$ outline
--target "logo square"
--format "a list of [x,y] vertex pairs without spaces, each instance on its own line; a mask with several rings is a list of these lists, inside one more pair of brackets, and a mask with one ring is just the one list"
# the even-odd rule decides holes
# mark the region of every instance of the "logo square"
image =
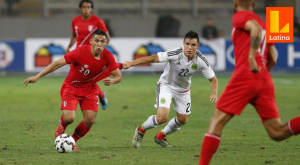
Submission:
[[269,43],[293,43],[293,39],[294,31],[293,33],[294,23],[294,16],[293,7],[266,7],[266,42]]

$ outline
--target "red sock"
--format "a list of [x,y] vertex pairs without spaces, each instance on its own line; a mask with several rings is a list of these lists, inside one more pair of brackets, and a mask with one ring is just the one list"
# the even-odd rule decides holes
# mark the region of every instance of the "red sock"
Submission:
[[143,130],[142,126],[139,126],[138,129],[138,131],[142,132],[144,134],[147,132]]
[[209,165],[210,161],[214,154],[217,150],[220,143],[220,136],[214,134],[206,133],[204,137],[204,138],[201,151],[199,165]]
[[297,117],[293,119],[288,122],[288,125],[289,129],[293,135],[298,135],[300,132],[300,117]]
[[67,125],[68,126],[63,119],[63,115],[61,115],[60,125],[64,128],[66,129]]
[[160,131],[156,136],[156,138],[161,140],[165,139],[166,135],[165,135]]
[[90,131],[91,127],[88,128],[83,122],[84,121],[80,122],[78,126],[76,128],[73,135],[72,136],[75,141],[75,142],[84,136],[85,136],[86,133]]

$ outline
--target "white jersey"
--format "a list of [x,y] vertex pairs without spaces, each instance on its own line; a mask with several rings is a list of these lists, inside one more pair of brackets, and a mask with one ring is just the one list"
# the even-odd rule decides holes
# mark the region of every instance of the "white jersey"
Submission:
[[165,68],[163,73],[160,78],[158,82],[159,83],[165,84],[174,90],[180,92],[184,92],[189,91],[191,84],[191,79],[193,74],[197,71],[202,71],[203,75],[208,79],[214,78],[215,74],[214,72],[211,68],[208,62],[202,53],[198,50],[197,49],[196,53],[191,61],[188,61],[188,58],[185,56],[183,51],[183,47],[180,47],[169,51],[156,53],[157,54],[159,58],[159,62],[168,62]]

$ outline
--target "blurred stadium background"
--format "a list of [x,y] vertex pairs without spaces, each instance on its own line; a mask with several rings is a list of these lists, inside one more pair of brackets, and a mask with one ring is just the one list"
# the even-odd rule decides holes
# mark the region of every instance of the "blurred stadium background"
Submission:
[[[76,153],[67,156],[57,155],[52,144],[53,136],[60,114],[59,107],[60,103],[59,90],[69,68],[62,68],[57,72],[59,76],[47,76],[34,85],[30,84],[27,88],[22,87],[22,83],[28,75],[32,75],[40,71],[51,62],[63,56],[71,36],[71,19],[80,14],[78,6],[79,0],[0,0],[0,164],[83,164],[121,164],[153,164],[154,159],[156,164],[196,164],[199,159],[199,152],[203,135],[207,129],[209,120],[213,113],[214,105],[207,101],[210,93],[209,83],[201,76],[193,76],[192,92],[193,112],[187,125],[180,131],[170,137],[169,142],[178,147],[171,150],[162,150],[153,143],[153,136],[162,126],[150,132],[143,142],[143,149],[137,150],[132,147],[131,140],[135,127],[157,111],[153,107],[155,99],[155,84],[163,70],[165,64],[154,64],[135,67],[122,72],[124,76],[121,83],[110,87],[106,87],[100,83],[101,87],[108,93],[109,107],[107,111],[99,110],[96,124],[88,135],[79,142],[80,156]],[[233,0],[93,0],[94,4],[93,14],[104,20],[112,36],[111,43],[106,47],[116,58],[118,62],[130,60],[182,46],[182,38],[188,30],[194,30],[200,34],[201,45],[200,50],[205,55],[216,72],[220,83],[219,93],[221,93],[230,78],[230,74],[234,68],[233,48],[230,36],[232,23],[231,19],[233,12]],[[263,164],[299,164],[299,138],[291,138],[288,142],[277,143],[269,141],[257,115],[251,106],[247,108],[241,117],[236,117],[224,132],[224,139],[213,163],[218,164],[244,165]],[[300,0],[256,0],[257,4],[255,11],[265,20],[265,7],[294,7],[294,30],[295,34],[294,43],[275,44],[278,54],[278,63],[272,72],[275,76],[276,95],[283,122],[288,121],[291,117],[299,115],[299,100],[300,42],[299,38],[300,26]],[[211,18],[219,32],[217,37],[213,39],[205,39],[202,35],[202,28],[206,25],[207,18]],[[67,133],[71,133],[77,124],[82,118],[79,110],[75,123],[68,127]],[[171,110],[170,119],[175,111]],[[288,148],[290,152],[284,152]],[[239,153],[235,151],[244,151]]]
[[[233,13],[233,7],[232,0],[125,0],[95,0],[93,13],[104,20],[108,21],[109,26],[115,37],[155,37],[155,30],[157,25],[157,21],[160,16],[167,15],[173,16],[180,21],[180,26],[178,35],[183,36],[189,30],[200,32],[201,27],[205,25],[205,18],[212,17],[216,26],[223,34],[225,38],[230,38],[231,21],[231,17]],[[1,25],[6,25],[0,27],[1,38],[10,39],[20,39],[36,37],[38,38],[45,37],[70,37],[70,22],[73,17],[80,14],[78,7],[79,0],[0,0],[0,17]],[[295,6],[295,16],[300,16],[299,1],[295,0],[257,0],[257,5],[255,11],[265,19],[265,6]]]
[[[215,70],[219,71],[232,70],[234,67],[234,61],[230,36],[232,23],[231,19],[233,12],[233,0],[125,0],[94,0],[94,6],[93,13],[105,21],[109,31],[112,36],[112,40],[108,48],[116,57],[118,62],[129,60],[173,48],[181,45],[183,37],[187,31],[193,30],[202,36],[202,29],[206,24],[208,18],[212,18],[213,24],[218,30],[218,36],[211,40],[201,39],[201,45],[200,50],[204,53]],[[41,67],[49,63],[50,56],[52,61],[62,56],[71,35],[71,19],[80,14],[78,6],[79,0],[0,0],[0,38],[1,42],[0,46],[1,52],[7,53],[0,53],[0,72],[10,71],[33,72],[41,70]],[[294,0],[258,0],[255,11],[265,20],[265,6],[290,6],[294,7],[295,23],[294,21],[295,41],[293,44],[278,44],[277,49],[279,56],[279,62],[275,70],[298,70],[300,67],[300,62],[298,50],[300,46],[297,39],[300,33],[300,1]],[[141,69],[134,69],[130,71],[161,71],[162,67],[159,69],[151,67],[146,67]],[[41,55],[45,55],[45,51],[41,50],[44,46],[48,51],[48,62],[43,62],[47,57],[35,57]]]

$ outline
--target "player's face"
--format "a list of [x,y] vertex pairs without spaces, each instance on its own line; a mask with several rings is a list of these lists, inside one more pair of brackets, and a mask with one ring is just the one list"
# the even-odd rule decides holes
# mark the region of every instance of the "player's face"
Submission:
[[195,38],[186,38],[184,41],[184,54],[188,57],[190,57],[194,56],[194,55],[198,49],[200,45],[197,39]]
[[92,8],[91,3],[85,2],[82,4],[82,8],[81,6],[80,10],[82,14],[82,16],[86,17],[90,17],[90,16],[92,12]]
[[91,43],[93,52],[96,52],[97,54],[102,52],[107,44],[106,40],[106,36],[102,35],[94,35],[91,39]]

